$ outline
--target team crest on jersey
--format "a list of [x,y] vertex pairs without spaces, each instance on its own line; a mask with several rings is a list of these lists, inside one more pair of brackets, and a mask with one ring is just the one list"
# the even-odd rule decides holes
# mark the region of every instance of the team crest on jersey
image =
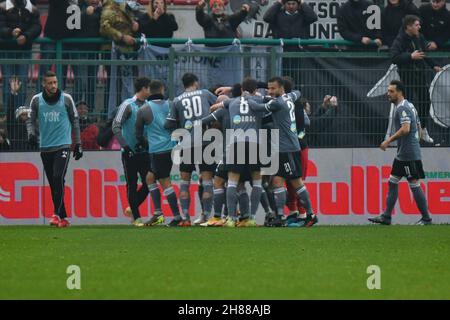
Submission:
[[188,121],[185,122],[185,129],[190,130],[193,128],[193,124],[192,122],[188,120]]
[[237,125],[241,123],[241,116],[239,115],[237,115],[233,117],[233,123]]
[[296,133],[297,131],[296,124],[295,123],[291,123],[291,131]]
[[407,117],[407,115],[406,111],[403,111],[402,113],[402,117]]

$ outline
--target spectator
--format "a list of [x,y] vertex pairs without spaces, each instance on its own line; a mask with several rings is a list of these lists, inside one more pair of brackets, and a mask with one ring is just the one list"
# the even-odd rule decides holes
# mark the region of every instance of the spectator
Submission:
[[79,116],[80,129],[81,131],[85,129],[87,127],[95,122],[95,120],[88,116],[89,112],[89,108],[88,104],[84,101],[79,101],[76,105],[78,114]]
[[449,41],[450,37],[450,11],[446,7],[446,0],[431,0],[431,4],[423,4],[420,8],[420,16],[422,20],[422,31],[425,38],[429,42],[428,47],[429,50],[436,50],[440,49]]
[[[278,0],[267,10],[263,17],[264,21],[268,23],[273,33],[273,38],[281,38],[285,39],[298,38],[306,39],[310,38],[309,33],[310,25],[319,19],[313,9],[303,0]],[[298,46],[285,46],[285,51],[298,51]]]
[[[48,0],[48,14],[44,29],[44,36],[49,38],[54,41],[60,40],[66,38],[71,38],[75,37],[78,31],[76,28],[69,29],[67,21],[72,14],[68,9],[71,5],[78,5],[78,0]],[[56,59],[56,43],[45,43],[41,45],[41,59]],[[43,76],[52,67],[49,65],[41,65],[40,70],[40,75]],[[73,44],[69,45],[67,44],[62,48],[65,50],[69,50],[73,48]],[[67,74],[67,64],[63,68],[63,75]],[[70,59],[70,54],[65,54],[62,58]],[[62,79],[63,83],[63,87],[65,86],[65,75]],[[38,89],[40,86],[40,82],[39,80]]]
[[136,43],[135,38],[139,29],[139,25],[136,20],[137,18],[133,9],[134,8],[128,4],[135,3],[131,1],[115,0],[105,0],[104,2],[100,25],[100,33],[101,35],[114,41],[122,53],[131,53],[135,51],[137,43]]
[[12,149],[17,150],[29,150],[30,148],[27,142],[27,134],[25,121],[29,115],[30,109],[26,107],[21,107],[17,108],[20,104],[20,100],[18,97],[22,84],[19,78],[14,77],[9,80],[10,91],[9,89],[8,91],[10,95],[9,99],[9,104],[7,110],[6,128],[9,136]]
[[321,106],[313,112],[308,101],[303,101],[306,113],[310,118],[310,132],[309,137],[315,147],[323,147],[338,146],[338,138],[336,133],[341,132],[337,128],[340,124],[338,120],[338,101],[336,96],[326,95]]
[[[231,15],[226,15],[224,12],[224,0],[210,0],[210,7],[213,15],[209,15],[204,12],[204,8],[206,4],[205,0],[200,0],[196,8],[196,19],[198,23],[204,30],[205,38],[238,38],[237,28],[245,19],[251,7],[247,4],[243,4],[240,11]],[[206,46],[212,47],[223,46],[223,44],[209,44]]]
[[[117,51],[119,59],[124,60],[137,60],[137,55],[136,50],[138,44],[135,39],[139,30],[139,24],[136,20],[138,15],[137,9],[137,5],[135,1],[114,0],[105,0],[103,4],[103,10],[101,15],[100,30],[101,35],[112,40],[117,47]],[[109,114],[116,106],[109,106],[109,93],[111,89],[116,96],[116,101],[122,101],[131,96],[132,92],[126,92],[127,84],[132,80],[130,79],[137,76],[137,68],[133,66],[117,66],[117,77],[113,79],[115,88],[110,88],[111,82],[107,81],[107,89],[105,95],[105,106],[109,107]],[[107,65],[106,71],[111,78],[111,67]],[[105,59],[111,59],[111,56],[106,54]],[[103,49],[108,49],[108,46]]]
[[[167,7],[166,0],[151,0],[147,8],[147,12],[140,15],[139,19],[140,33],[145,34],[146,38],[173,38],[174,31],[178,31],[178,25],[173,14],[167,12]],[[170,47],[170,44],[157,44],[158,46],[163,47]]]
[[403,18],[407,15],[418,15],[419,11],[418,9],[411,0],[388,0],[387,6],[383,9],[382,14],[381,26],[382,36],[382,41],[384,45],[390,47],[394,41],[402,27],[402,22]]
[[337,24],[340,35],[346,40],[351,41],[358,45],[367,48],[371,43],[373,39],[378,47],[382,47],[381,30],[370,30],[367,23],[368,17],[367,9],[372,3],[367,0],[349,0],[340,6],[337,12]]
[[[2,58],[11,59],[27,60],[31,58],[31,50],[33,42],[39,35],[42,29],[40,23],[40,15],[38,9],[28,0],[9,0],[0,4],[0,38],[8,42],[2,44],[2,50],[7,50]],[[9,95],[8,85],[9,80],[12,76],[17,77],[24,84],[21,88],[20,92],[18,92],[19,104],[24,104],[26,99],[26,91],[28,76],[28,64],[10,65],[2,65],[3,75],[3,105],[8,107],[9,103],[8,99]]]
[[[97,70],[97,66],[91,65],[74,65],[72,66],[74,77],[74,88],[73,97],[75,101],[85,100],[89,106],[93,108],[95,105]],[[81,10],[81,28],[76,36],[80,38],[96,38],[100,37],[100,21],[102,10],[102,0],[86,0],[84,5]],[[76,55],[72,54],[72,58],[87,60],[98,60],[98,54],[96,52],[100,50],[100,45],[96,43],[87,43],[85,44],[78,44],[74,45],[74,49],[79,51]]]
[[12,150],[11,149],[11,144],[8,138],[7,137],[7,133],[4,129],[0,129],[0,151],[4,152]]
[[[269,25],[273,33],[273,38],[309,38],[309,28],[311,24],[315,22],[318,18],[312,8],[302,0],[277,0],[266,12],[263,18]],[[297,58],[283,58],[283,73],[292,78],[295,84],[299,84],[300,60]],[[293,52],[301,50],[301,47],[295,45],[293,46],[284,46],[284,51]]]
[[405,86],[408,100],[413,101],[418,113],[422,128],[423,128],[422,140],[428,143],[434,143],[433,139],[429,135],[426,127],[429,117],[430,99],[428,94],[429,84],[426,65],[437,73],[442,70],[438,64],[426,55],[427,48],[424,36],[420,33],[421,25],[419,17],[412,15],[407,15],[403,21],[403,26],[391,48],[392,63],[397,64],[399,75]]

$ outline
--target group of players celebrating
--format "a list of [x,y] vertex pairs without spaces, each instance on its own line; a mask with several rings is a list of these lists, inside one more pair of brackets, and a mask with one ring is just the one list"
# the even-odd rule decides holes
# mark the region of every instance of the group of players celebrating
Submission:
[[[312,227],[319,221],[313,211],[308,191],[303,182],[306,176],[308,159],[308,147],[305,136],[305,127],[310,123],[300,99],[300,91],[293,91],[293,81],[287,77],[275,77],[262,84],[251,78],[245,78],[242,83],[233,87],[220,87],[213,93],[200,87],[198,77],[190,72],[182,76],[184,92],[172,101],[166,100],[164,83],[141,76],[135,80],[135,95],[122,103],[116,110],[111,128],[121,147],[121,155],[127,186],[128,207],[124,213],[132,218],[132,224],[137,227],[162,225],[166,223],[161,207],[160,184],[173,216],[167,225],[173,227],[187,227],[193,224],[209,227],[251,227],[257,225],[255,218],[260,203],[265,211],[264,226]],[[78,115],[72,97],[58,88],[58,81],[54,73],[48,72],[44,76],[43,91],[31,99],[31,116],[27,124],[29,144],[39,144],[44,168],[52,193],[54,214],[49,224],[60,227],[69,227],[64,201],[65,176],[70,156],[73,135],[75,161],[84,156],[81,148]],[[431,224],[425,197],[420,187],[419,179],[424,178],[419,144],[420,124],[415,107],[404,98],[404,87],[400,81],[392,81],[387,93],[389,100],[396,105],[395,124],[397,132],[381,144],[380,149],[385,150],[392,141],[398,140],[398,150],[389,182],[386,210],[383,215],[369,219],[373,223],[390,224],[392,211],[398,198],[398,182],[405,176],[408,180],[415,200],[422,214],[419,224]],[[190,211],[193,196],[190,192],[191,177],[197,166],[200,173],[199,195],[202,211],[197,219],[191,223]],[[146,222],[142,221],[139,208],[150,193],[154,210],[152,217]],[[175,159],[181,174],[179,198],[175,193],[170,176]],[[204,139],[205,135],[212,137],[219,132],[220,139]],[[251,191],[249,196],[245,182],[250,182]],[[265,154],[269,154],[268,161],[261,161]],[[286,204],[290,211],[286,218],[285,211]],[[214,159],[205,159],[208,152]],[[139,177],[143,184],[138,188]],[[261,95],[259,88],[265,88]]]
[[[308,192],[302,180],[302,165],[300,140],[304,138],[304,123],[298,126],[303,128],[300,135],[295,114],[302,110],[299,119],[305,120],[304,110],[299,105],[300,92],[292,91],[292,81],[275,76],[265,85],[268,96],[257,93],[258,81],[246,77],[240,85],[240,90],[231,97],[224,94],[218,96],[205,89],[201,89],[197,76],[187,72],[182,78],[184,92],[172,101],[166,100],[163,82],[142,77],[135,80],[135,96],[124,101],[117,110],[113,123],[113,131],[122,148],[122,158],[127,184],[127,193],[130,207],[124,212],[132,217],[134,226],[153,226],[163,224],[165,219],[161,209],[160,183],[173,215],[167,226],[191,226],[190,203],[193,197],[190,193],[192,173],[198,167],[201,182],[199,188],[202,212],[193,223],[202,226],[247,227],[256,226],[255,218],[260,202],[265,210],[265,226],[280,226],[311,227],[319,221],[313,212]],[[262,164],[259,158],[262,140],[273,161],[275,152],[270,146],[275,145],[277,158],[275,172],[270,176],[262,176],[262,168],[268,164]],[[176,146],[181,147],[178,155],[181,180],[178,200],[171,183],[170,176]],[[150,220],[144,223],[140,218],[139,207],[149,193],[153,202],[154,213]],[[219,141],[208,142],[201,138],[211,128],[221,131],[223,138]],[[204,155],[208,149],[222,150],[222,155],[217,155],[214,162],[204,160]],[[288,196],[286,183],[289,191],[291,213],[285,218],[285,207]],[[230,93],[233,88],[222,87],[215,92]],[[270,131],[275,130],[278,140],[271,143]],[[264,128],[270,133],[263,138],[259,136]],[[173,138],[182,128],[178,143]],[[250,183],[251,189],[250,196],[247,192],[246,182]],[[144,183],[138,188],[138,174]],[[196,134],[196,130],[200,130],[200,140]],[[225,136],[233,131],[231,138]]]

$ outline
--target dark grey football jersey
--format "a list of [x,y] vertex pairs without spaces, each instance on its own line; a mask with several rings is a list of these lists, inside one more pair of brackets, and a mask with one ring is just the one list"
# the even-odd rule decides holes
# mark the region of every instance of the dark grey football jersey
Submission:
[[410,130],[408,134],[400,137],[397,141],[397,159],[403,161],[408,161],[421,160],[421,155],[419,137],[418,126],[420,123],[417,112],[413,104],[409,103],[407,100],[403,100],[403,102],[396,106],[394,117],[394,122],[395,130],[398,131],[404,123],[410,123]]
[[297,134],[295,112],[295,106],[294,102],[300,97],[300,91],[294,91],[272,100],[265,105],[267,111],[272,113],[273,129],[279,129],[279,152],[295,152],[300,150],[300,147]]
[[237,130],[243,130],[238,134],[236,134],[236,142],[246,142],[258,143],[258,131],[261,127],[262,118],[266,111],[264,110],[252,109],[251,105],[254,101],[251,96],[243,96],[241,97],[230,100],[224,102],[224,107],[229,109],[230,129]]
[[210,106],[215,103],[217,97],[208,90],[204,89],[200,90],[185,92],[174,99],[172,107],[167,118],[168,120],[177,121],[179,127],[191,131],[195,124],[199,124],[203,118],[209,115],[210,111]]

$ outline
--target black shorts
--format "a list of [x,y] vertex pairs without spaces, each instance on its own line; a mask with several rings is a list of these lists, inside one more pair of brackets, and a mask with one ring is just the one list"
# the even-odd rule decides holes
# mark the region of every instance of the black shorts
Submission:
[[154,174],[156,179],[161,179],[170,178],[170,175],[173,163],[172,164],[171,151],[167,151],[169,152],[150,154],[151,164],[151,170]]
[[302,177],[302,172],[300,152],[296,151],[294,152],[279,152],[279,167],[277,172],[275,175],[283,178],[287,180],[296,179]]
[[214,176],[220,177],[221,178],[225,180],[229,179],[228,178],[228,171],[226,169],[226,164],[225,166],[224,162],[220,162],[217,166],[214,172]]
[[[229,148],[234,148],[234,159],[228,159],[228,155],[226,155],[226,161],[228,161],[226,167],[227,171],[229,171],[243,175],[247,174],[248,176],[252,172],[261,170],[261,165],[259,159],[259,148],[257,143],[251,144],[247,142],[241,144],[237,143],[232,144]],[[245,152],[244,150],[245,157],[241,157],[242,153],[242,148],[245,148]]]
[[[200,172],[214,172],[216,168],[217,164],[215,163],[210,164],[204,163],[203,157],[203,153],[207,145],[202,145],[204,146],[195,147],[191,147],[190,150],[190,159],[188,159],[187,163],[183,163],[183,155],[185,150],[183,148],[181,151],[182,163],[181,161],[179,168],[180,172],[192,173],[192,172],[196,170],[196,165],[198,164]],[[199,159],[195,159],[194,155],[196,152],[199,153],[201,152],[201,155],[197,156]]]
[[[222,162],[218,164],[214,173],[214,177],[215,176],[219,177],[225,180],[228,180],[228,173],[227,166]],[[242,182],[251,181],[251,173],[248,171],[241,174],[240,173],[240,177],[239,182]]]
[[392,167],[391,175],[398,177],[405,177],[409,180],[418,179],[425,179],[425,173],[423,169],[423,165],[421,160],[409,161],[402,161],[395,158]]

